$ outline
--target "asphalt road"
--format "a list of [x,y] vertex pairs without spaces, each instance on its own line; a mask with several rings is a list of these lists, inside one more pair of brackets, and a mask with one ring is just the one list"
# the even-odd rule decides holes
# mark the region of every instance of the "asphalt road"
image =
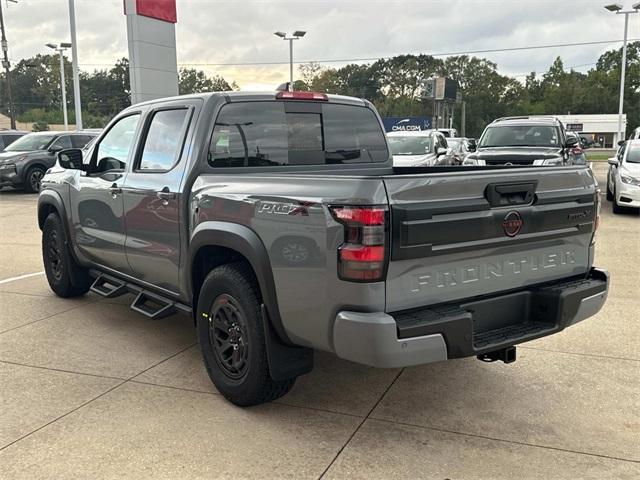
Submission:
[[[36,224],[36,196],[2,190],[0,202],[0,479],[131,478],[288,478],[577,479],[640,479],[640,317],[639,311],[640,219],[636,213],[612,216],[610,203],[605,201],[595,263],[611,271],[612,285],[607,304],[598,315],[557,335],[519,346],[517,363],[509,365],[466,359],[399,370],[373,369],[346,362],[327,354],[317,354],[315,371],[299,380],[292,392],[275,403],[249,409],[235,408],[218,395],[204,371],[189,318],[180,315],[153,322],[126,307],[127,297],[108,301],[90,295],[74,300],[59,299],[51,293],[41,272],[40,233]],[[603,186],[606,163],[594,167]],[[9,281],[12,277],[37,274]]]

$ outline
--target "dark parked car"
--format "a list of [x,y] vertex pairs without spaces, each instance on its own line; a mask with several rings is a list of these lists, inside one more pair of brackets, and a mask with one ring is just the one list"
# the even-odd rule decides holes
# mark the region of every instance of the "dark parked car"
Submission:
[[495,120],[486,127],[477,145],[477,150],[465,159],[465,165],[494,165],[535,166],[548,165],[555,166],[580,164],[572,150],[580,141],[576,138],[567,136],[563,125],[556,117],[530,116],[506,117]]
[[41,180],[47,170],[55,164],[56,160],[55,154],[61,150],[68,148],[82,148],[98,134],[92,132],[78,131],[80,132],[41,132],[31,133],[23,136],[7,147],[0,155],[0,187],[9,186],[20,188],[32,193],[39,191]]
[[4,151],[4,149],[17,140],[28,133],[30,133],[26,131],[14,130],[2,130],[0,133],[0,152]]

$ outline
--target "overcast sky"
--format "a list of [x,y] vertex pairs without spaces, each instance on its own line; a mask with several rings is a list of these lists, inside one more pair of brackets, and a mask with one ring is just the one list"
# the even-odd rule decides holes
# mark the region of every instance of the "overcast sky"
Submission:
[[[178,22],[176,26],[178,62],[180,66],[194,66],[237,82],[242,89],[271,88],[288,79],[287,65],[210,65],[288,61],[288,44],[274,36],[273,31],[308,30],[307,36],[295,43],[295,58],[300,61],[386,57],[406,53],[436,53],[568,43],[620,40],[623,33],[623,16],[610,13],[603,8],[604,0],[401,0],[315,0],[284,1],[280,0],[177,0]],[[2,1],[12,62],[46,51],[45,43],[69,41],[68,0],[21,0],[15,4]],[[127,56],[126,25],[122,0],[76,0],[80,68],[84,70],[107,68],[119,58]],[[592,67],[601,53],[622,43],[599,45],[479,54],[496,62],[500,72],[522,78],[529,71],[543,72],[559,54],[568,66],[584,72]],[[631,15],[629,38],[640,38],[640,14]],[[327,66],[340,66],[342,63],[322,63]],[[621,1],[629,6],[637,1]]]

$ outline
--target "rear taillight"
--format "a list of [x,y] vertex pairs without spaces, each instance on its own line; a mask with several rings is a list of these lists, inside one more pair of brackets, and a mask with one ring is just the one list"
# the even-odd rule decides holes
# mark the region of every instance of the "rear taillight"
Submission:
[[328,101],[328,97],[326,94],[314,92],[302,91],[281,91],[276,94],[276,99],[289,100],[324,101]]
[[338,277],[343,280],[359,282],[373,282],[383,280],[386,272],[388,235],[387,224],[388,215],[386,206],[372,206],[368,207],[350,206],[342,206],[338,207],[331,207],[331,212],[336,220],[344,226],[344,242],[338,249]]

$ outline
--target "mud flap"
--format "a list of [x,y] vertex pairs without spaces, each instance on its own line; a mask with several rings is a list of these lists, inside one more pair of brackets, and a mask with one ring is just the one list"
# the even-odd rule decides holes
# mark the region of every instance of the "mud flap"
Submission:
[[265,342],[270,374],[271,378],[275,381],[281,381],[297,377],[310,372],[313,368],[313,349],[297,346],[288,346],[282,343],[277,334],[271,325],[264,304],[261,307],[265,337]]

